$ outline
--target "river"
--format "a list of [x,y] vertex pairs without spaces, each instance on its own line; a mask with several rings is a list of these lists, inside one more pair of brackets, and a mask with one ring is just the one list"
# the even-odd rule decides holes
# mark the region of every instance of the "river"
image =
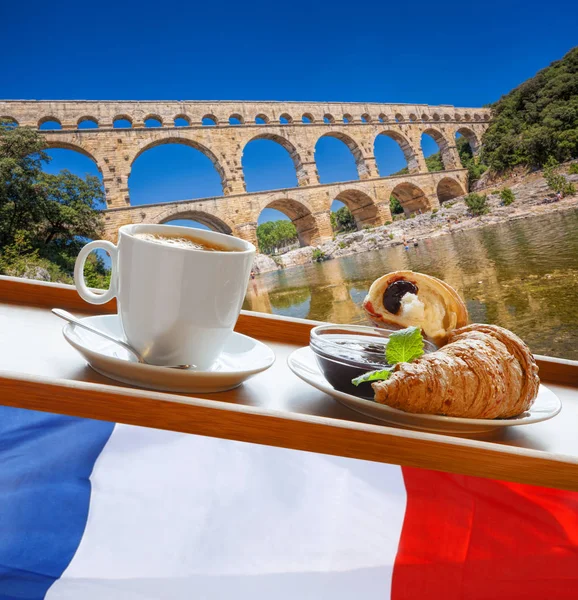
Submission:
[[395,270],[410,269],[439,277],[455,287],[466,301],[471,321],[497,324],[512,330],[524,339],[535,353],[574,359],[578,359],[578,211],[573,210],[460,232],[423,241],[407,250],[399,246],[257,276],[251,283],[243,308],[250,310],[338,323],[367,323],[360,305],[370,284],[381,275]]

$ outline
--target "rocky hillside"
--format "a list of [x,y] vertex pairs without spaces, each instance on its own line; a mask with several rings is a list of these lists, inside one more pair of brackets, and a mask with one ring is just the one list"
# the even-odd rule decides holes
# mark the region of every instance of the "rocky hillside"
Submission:
[[492,107],[492,119],[489,129],[484,133],[481,160],[495,172],[503,172],[521,165],[532,167],[544,165],[551,155],[560,162],[578,158],[578,46],[568,52],[563,58],[551,64],[498,100]]

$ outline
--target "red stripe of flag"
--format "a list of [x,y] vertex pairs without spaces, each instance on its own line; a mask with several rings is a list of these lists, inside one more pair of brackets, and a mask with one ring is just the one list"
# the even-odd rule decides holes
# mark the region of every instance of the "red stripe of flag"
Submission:
[[392,600],[578,600],[578,493],[404,467],[403,472],[407,493],[407,507],[392,581]]

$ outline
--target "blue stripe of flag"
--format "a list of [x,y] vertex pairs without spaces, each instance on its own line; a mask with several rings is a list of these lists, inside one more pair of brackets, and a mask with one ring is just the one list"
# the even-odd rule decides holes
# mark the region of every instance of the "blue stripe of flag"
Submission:
[[70,562],[79,545],[86,525],[91,491],[89,478],[96,461],[112,432],[115,424],[0,406],[0,600],[42,600],[53,582],[59,578]]

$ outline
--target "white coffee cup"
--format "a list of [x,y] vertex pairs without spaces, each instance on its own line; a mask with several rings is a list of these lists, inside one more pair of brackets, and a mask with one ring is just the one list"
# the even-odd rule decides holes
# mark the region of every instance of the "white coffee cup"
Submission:
[[[102,240],[93,241],[84,246],[76,260],[74,278],[79,295],[88,303],[103,304],[116,297],[118,305],[118,312],[127,341],[149,364],[160,365],[188,364],[200,370],[209,369],[221,352],[236,323],[246,291],[256,247],[249,242],[224,234],[169,225],[123,225],[119,230],[118,245]],[[104,249],[111,257],[111,280],[109,289],[100,295],[87,288],[84,279],[84,265],[89,253],[97,249]],[[169,236],[186,235],[227,248],[233,251],[209,251],[178,247],[145,240],[134,236],[137,232]]]

